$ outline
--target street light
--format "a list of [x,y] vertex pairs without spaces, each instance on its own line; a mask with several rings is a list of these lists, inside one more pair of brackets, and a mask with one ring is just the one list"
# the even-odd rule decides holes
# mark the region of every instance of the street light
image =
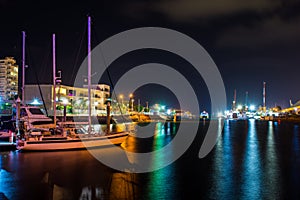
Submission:
[[249,109],[251,110],[249,111],[255,111],[255,105],[250,105]]
[[130,99],[130,103],[131,111],[133,111],[133,103],[134,99],[133,98],[133,94],[131,92],[129,95]]
[[123,97],[125,97],[121,94],[120,93],[119,97],[121,100],[121,105],[123,105]]
[[242,110],[242,105],[238,105],[237,108],[238,110]]
[[63,102],[63,121],[66,122],[67,121],[66,118],[67,113],[66,108],[68,104],[69,103],[67,99],[64,99]]

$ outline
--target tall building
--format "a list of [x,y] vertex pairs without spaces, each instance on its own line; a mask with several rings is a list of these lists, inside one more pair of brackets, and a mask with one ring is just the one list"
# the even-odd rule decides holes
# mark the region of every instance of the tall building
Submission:
[[18,93],[18,65],[16,65],[16,60],[12,57],[7,57],[4,59],[0,59],[0,99],[5,100],[11,100],[15,98],[15,97]]

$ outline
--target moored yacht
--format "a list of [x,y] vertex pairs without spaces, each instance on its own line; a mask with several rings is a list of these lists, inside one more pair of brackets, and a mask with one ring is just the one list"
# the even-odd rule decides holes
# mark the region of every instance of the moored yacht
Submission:
[[[20,110],[20,120],[23,121],[26,126],[23,133],[17,138],[17,149],[25,151],[27,150],[32,151],[66,150],[80,149],[100,147],[111,145],[120,145],[126,140],[129,134],[128,130],[120,131],[110,131],[110,124],[111,118],[110,113],[110,106],[111,100],[108,98],[106,102],[107,106],[107,117],[106,115],[107,123],[106,130],[96,132],[92,130],[91,113],[91,104],[88,104],[89,108],[88,111],[89,111],[87,128],[85,128],[75,122],[70,125],[76,125],[68,130],[67,124],[64,124],[58,128],[56,121],[56,99],[54,94],[53,103],[53,108],[54,115],[53,120],[43,114],[43,112],[35,107],[26,107]],[[90,93],[91,85],[91,57],[88,56],[88,90],[89,96],[87,101],[91,102],[91,91]],[[55,34],[53,34],[53,69],[54,89],[53,93],[55,94],[56,73],[55,66]],[[88,36],[90,37],[90,28],[91,22],[90,17],[88,17]],[[87,38],[89,42],[88,47],[88,55],[90,54],[90,38]],[[55,131],[51,132],[49,128],[53,128]],[[23,111],[25,115],[21,114]],[[74,132],[70,132],[71,129]],[[20,129],[19,125],[18,129]]]

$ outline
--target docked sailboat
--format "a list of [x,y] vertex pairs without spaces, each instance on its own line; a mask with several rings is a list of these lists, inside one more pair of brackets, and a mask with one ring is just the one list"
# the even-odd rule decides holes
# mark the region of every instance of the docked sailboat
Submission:
[[[55,131],[53,132],[50,131],[50,126],[48,130],[45,127],[41,128],[33,128],[29,130],[30,131],[25,130],[24,134],[18,136],[16,149],[24,151],[42,151],[65,150],[84,149],[108,146],[109,145],[121,145],[126,139],[129,135],[129,131],[125,129],[121,131],[115,130],[110,131],[110,123],[111,119],[110,112],[110,99],[107,100],[107,117],[106,131],[99,130],[98,132],[92,131],[93,128],[91,122],[91,109],[89,104],[89,118],[88,123],[71,122],[74,127],[71,133],[65,123],[60,126],[56,123],[55,98],[54,96],[54,119]],[[90,82],[91,74],[91,69],[90,44],[88,44],[88,57],[89,61],[88,68],[88,82],[89,102],[91,102],[91,97],[90,93],[91,87],[91,80]],[[54,83],[54,95],[55,93],[55,83],[56,79],[55,74],[55,36],[53,33],[53,61]],[[90,27],[91,21],[90,17],[88,17],[88,37],[90,37]],[[91,42],[90,38],[88,38],[89,43]]]
[[27,130],[24,125],[24,121],[20,121],[20,127],[24,128],[23,134],[19,135],[16,144],[16,149],[24,151],[42,151],[65,150],[86,149],[91,148],[102,147],[112,145],[121,145],[125,141],[129,134],[129,133],[124,126],[121,131],[115,130],[110,131],[110,123],[107,124],[108,128],[102,131],[100,130],[91,132],[87,129],[89,127],[87,122],[64,122],[58,123],[57,127],[54,132],[50,130],[54,128],[51,126],[47,127],[46,124],[34,126]]
[[112,145],[119,145],[123,143],[127,138],[129,133],[125,131],[123,132],[119,132],[107,134],[84,134],[78,135],[74,137],[70,136],[44,136],[41,130],[37,130],[39,131],[34,131],[30,132],[30,135],[26,136],[25,139],[18,139],[16,148],[19,150],[28,151],[44,151],[67,150],[84,149],[102,147]]

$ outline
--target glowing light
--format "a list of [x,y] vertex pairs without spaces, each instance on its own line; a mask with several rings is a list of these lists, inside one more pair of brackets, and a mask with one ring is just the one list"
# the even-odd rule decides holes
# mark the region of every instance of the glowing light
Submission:
[[168,109],[167,112],[168,115],[172,114],[171,113],[171,109]]
[[249,109],[252,111],[256,110],[255,109],[255,106],[254,105],[250,105]]
[[29,104],[36,105],[41,105],[41,104],[37,98],[34,98],[32,102]]
[[64,105],[66,105],[70,102],[66,99],[62,99],[64,100],[62,101]]
[[217,115],[219,118],[223,116],[221,112],[220,111]]
[[239,110],[243,109],[242,108],[242,105],[238,105],[237,108]]

